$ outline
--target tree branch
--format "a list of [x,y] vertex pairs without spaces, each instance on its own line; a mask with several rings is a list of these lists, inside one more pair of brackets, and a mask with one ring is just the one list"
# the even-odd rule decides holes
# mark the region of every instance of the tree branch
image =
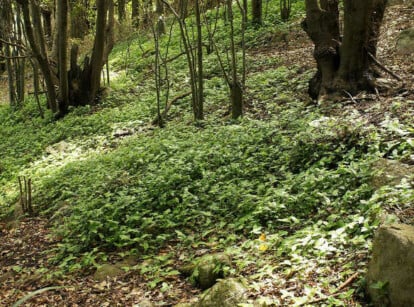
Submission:
[[401,77],[400,77],[389,69],[387,68],[376,59],[374,55],[372,55],[369,51],[368,54],[370,58],[374,63],[375,64],[380,68],[389,74],[396,79],[401,82],[403,81]]

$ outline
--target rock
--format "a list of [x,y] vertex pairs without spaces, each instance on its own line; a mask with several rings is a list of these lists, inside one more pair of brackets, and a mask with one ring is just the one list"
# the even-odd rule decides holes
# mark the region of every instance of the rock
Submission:
[[397,53],[403,55],[407,55],[411,56],[414,52],[414,28],[410,28],[410,29],[403,30],[399,35],[398,40],[397,38],[396,51]]
[[399,5],[412,5],[414,4],[414,0],[389,0],[388,2],[388,6]]
[[201,297],[199,302],[195,304],[195,307],[233,307],[237,305],[246,301],[246,293],[247,289],[244,285],[239,279],[233,278],[228,278],[230,279],[221,280],[212,287],[204,292]]
[[414,285],[414,227],[409,225],[399,224],[392,224],[379,228],[374,239],[373,245],[372,258],[369,264],[367,276],[367,291],[375,306],[414,306],[414,297],[413,293]]
[[187,277],[191,276],[193,273],[196,266],[195,264],[191,263],[190,264],[186,264],[178,268],[178,271],[183,275]]
[[142,300],[137,304],[133,306],[135,307],[152,307],[157,306],[154,303],[147,299],[142,299],[144,300]]
[[217,279],[224,277],[224,272],[223,267],[231,265],[231,260],[229,256],[223,253],[214,254],[206,255],[202,257],[197,261],[192,274],[191,278],[197,286],[204,290],[209,288],[214,285]]
[[124,273],[124,268],[126,268],[134,266],[138,263],[137,258],[134,256],[130,255],[124,259],[114,264],[104,264],[99,267],[96,271],[93,277],[96,281],[102,281],[106,280],[107,276],[109,278],[113,278],[118,276]]
[[388,185],[395,185],[399,184],[401,180],[405,177],[409,176],[414,173],[414,168],[413,166],[396,161],[382,158],[378,160],[378,161],[374,163],[373,168],[377,171],[374,175],[372,179],[371,184],[376,190],[383,186]]
[[119,266],[110,264],[104,264],[97,268],[97,269],[93,277],[94,279],[95,280],[100,282],[106,280],[106,278],[113,278],[118,276],[124,273],[124,272]]
[[260,297],[255,300],[253,304],[254,307],[264,307],[277,306],[281,306],[281,303],[276,301],[273,299],[269,297]]

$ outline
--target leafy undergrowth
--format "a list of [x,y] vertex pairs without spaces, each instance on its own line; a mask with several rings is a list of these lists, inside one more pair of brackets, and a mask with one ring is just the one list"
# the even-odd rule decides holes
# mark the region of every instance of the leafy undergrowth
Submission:
[[[117,302],[122,306],[137,303],[145,297],[163,306],[193,300],[198,291],[176,269],[203,254],[224,251],[232,256],[233,266],[226,269],[227,274],[246,277],[249,284],[249,303],[260,297],[276,305],[310,305],[351,306],[364,305],[364,276],[373,232],[380,222],[380,214],[384,209],[411,208],[414,196],[410,182],[405,180],[398,186],[385,186],[375,192],[372,186],[373,164],[380,156],[410,162],[413,154],[412,97],[390,94],[380,100],[368,96],[359,104],[333,104],[328,108],[320,108],[305,101],[307,80],[312,76],[310,45],[299,29],[298,19],[287,25],[277,20],[277,8],[270,5],[263,28],[249,27],[247,32],[248,62],[246,113],[243,121],[228,120],[228,94],[214,55],[206,56],[206,120],[196,125],[192,123],[188,97],[178,101],[169,112],[167,128],[159,129],[149,124],[155,115],[155,95],[152,77],[153,42],[145,35],[117,44],[110,62],[115,72],[111,91],[105,93],[101,105],[75,109],[61,121],[53,122],[50,114],[39,119],[34,101],[27,101],[22,110],[12,112],[3,106],[0,110],[1,193],[0,198],[1,215],[8,217],[18,198],[17,175],[24,175],[33,180],[33,200],[40,219],[26,218],[14,229],[14,222],[4,223],[1,265],[2,273],[0,299],[10,305],[29,291],[49,286],[63,286],[32,299],[33,304],[76,304],[98,306]],[[132,257],[135,263],[127,266],[122,276],[99,283],[93,282],[91,272],[102,263],[119,261]],[[180,57],[170,63],[171,98],[187,89],[185,58]],[[180,54],[179,36],[175,33],[170,41],[171,57]],[[226,41],[226,25],[219,21],[217,32],[222,43]],[[295,3],[294,15],[299,18],[303,11],[300,3]]]

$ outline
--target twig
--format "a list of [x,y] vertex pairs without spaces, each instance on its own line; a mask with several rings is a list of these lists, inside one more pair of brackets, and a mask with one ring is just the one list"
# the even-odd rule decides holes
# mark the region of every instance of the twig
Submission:
[[339,292],[348,286],[358,277],[359,273],[360,272],[356,272],[337,288],[334,292],[329,295],[323,297],[299,304],[298,306],[310,305],[324,301],[330,298],[334,298],[344,293],[343,292]]
[[342,91],[347,94],[350,98],[352,102],[356,104],[357,103],[354,98],[348,91],[344,90]]
[[3,54],[0,54],[0,58],[8,60],[18,59],[25,58],[29,58],[33,55],[28,55],[12,56],[7,56]]
[[16,47],[21,48],[24,50],[26,50],[26,46],[16,43],[11,42],[3,39],[1,38],[0,37],[0,42],[8,45]]
[[21,305],[30,299],[38,294],[40,294],[47,291],[64,288],[68,288],[67,287],[61,286],[51,286],[53,287],[48,287],[31,292],[30,292],[25,296],[12,305],[12,307],[17,307]]
[[[179,100],[183,98],[184,98],[192,93],[191,91],[188,91],[173,98],[166,106],[162,114],[161,113],[161,117],[163,120],[166,116],[172,105]],[[156,125],[158,124],[160,119],[158,115],[157,117],[153,119],[151,123],[152,125]]]
[[376,59],[374,55],[372,55],[369,51],[368,54],[370,58],[378,67],[382,69],[396,79],[401,82],[403,81],[401,77],[400,77],[389,69],[382,64]]
[[358,277],[359,273],[360,272],[357,272],[355,273],[351,276],[343,283],[338,287],[334,293],[338,292],[345,288],[349,285]]

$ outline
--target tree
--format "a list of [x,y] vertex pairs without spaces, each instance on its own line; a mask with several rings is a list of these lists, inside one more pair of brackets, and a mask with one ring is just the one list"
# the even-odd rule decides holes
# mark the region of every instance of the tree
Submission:
[[9,0],[1,0],[0,4],[2,8],[0,11],[0,35],[1,47],[0,59],[4,59],[3,65],[3,69],[7,70],[9,90],[9,101],[12,106],[16,106],[24,100],[25,90],[25,77],[26,59],[28,56],[24,49],[24,35],[21,23],[21,10],[17,7]]
[[126,1],[124,0],[118,0],[118,17],[119,21],[123,21],[125,19],[126,13]]
[[139,1],[137,0],[132,0],[131,3],[131,18],[132,22],[135,27],[138,27],[139,23]]
[[259,25],[263,24],[262,23],[262,0],[252,0],[252,23]]
[[[58,119],[66,114],[69,106],[85,105],[94,103],[100,87],[101,73],[103,67],[113,46],[114,5],[112,0],[96,0],[96,29],[93,48],[91,55],[84,58],[82,65],[77,64],[79,47],[74,43],[71,47],[67,29],[69,21],[69,14],[68,0],[57,1],[56,14],[56,21],[54,41],[54,46],[50,53],[45,39],[40,7],[38,1],[18,0],[17,2],[20,6],[22,11],[25,31],[30,48],[34,57],[38,63],[46,84],[48,105]],[[67,65],[70,60],[70,67],[69,72]],[[70,58],[67,53],[70,48]],[[55,63],[57,63],[57,71]]]
[[186,57],[189,73],[191,92],[191,102],[195,121],[203,120],[204,118],[203,108],[204,102],[203,58],[202,45],[202,32],[201,21],[200,0],[196,0],[195,4],[196,26],[196,47],[197,51],[194,53],[192,42],[186,22],[186,10],[181,6],[180,14],[165,0],[162,1],[175,17],[178,23]]
[[282,21],[286,21],[289,19],[291,11],[291,0],[280,0],[280,9],[281,19]]
[[345,91],[352,94],[362,90],[374,90],[376,73],[373,67],[376,62],[375,58],[380,27],[382,23],[387,0],[344,0],[344,16],[343,35],[341,35],[339,16],[339,0],[306,0],[306,18],[301,25],[315,45],[314,56],[317,63],[317,72],[310,82],[309,87],[309,94],[314,99],[330,93]]

